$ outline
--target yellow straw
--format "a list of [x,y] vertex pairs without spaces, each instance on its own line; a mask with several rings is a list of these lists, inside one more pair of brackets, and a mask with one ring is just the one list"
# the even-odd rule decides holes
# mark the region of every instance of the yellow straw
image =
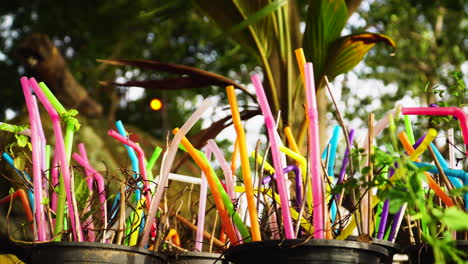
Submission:
[[[301,225],[307,232],[312,233],[313,231],[313,225],[303,217],[301,217]],[[294,208],[290,207],[290,211],[291,217],[293,220],[297,221],[299,217],[299,214]],[[265,194],[271,198],[272,198],[272,190],[270,189],[261,188],[260,190],[261,192],[265,192]],[[245,188],[242,186],[235,186],[235,191],[239,193],[241,193],[245,192]],[[280,205],[281,205],[280,196],[276,193],[275,192],[274,198],[276,202]],[[259,188],[255,188],[254,191],[257,192]]]
[[137,208],[135,211],[134,217],[132,220],[131,232],[132,232],[130,236],[129,246],[133,246],[137,245],[137,243],[139,232],[140,226],[142,219],[143,215],[144,203],[146,199],[144,197],[140,199],[138,203]]
[[264,170],[267,170],[269,174],[273,174],[275,171],[271,164],[268,163],[268,161],[265,161],[264,160],[262,156],[258,153],[254,153],[256,152],[254,150],[251,154],[252,158],[254,158],[260,166],[264,161],[264,164]]
[[295,50],[296,60],[297,60],[300,71],[303,84],[305,84],[305,80],[304,65],[306,62],[305,56],[302,48],[300,48]]
[[284,153],[288,156],[296,161],[299,165],[303,178],[304,183],[308,180],[306,192],[306,201],[308,206],[309,212],[310,213],[312,213],[313,207],[313,203],[312,188],[310,180],[311,179],[307,177],[307,173],[306,169],[307,163],[306,159],[303,156],[284,146],[280,146],[280,151]]
[[228,86],[226,89],[229,102],[231,110],[233,123],[235,128],[238,139],[241,161],[242,172],[244,184],[246,189],[246,196],[247,200],[251,226],[252,241],[261,241],[261,237],[254,194],[252,182],[247,148],[246,143],[246,139],[244,130],[241,123],[240,115],[238,109],[238,105],[233,86]]

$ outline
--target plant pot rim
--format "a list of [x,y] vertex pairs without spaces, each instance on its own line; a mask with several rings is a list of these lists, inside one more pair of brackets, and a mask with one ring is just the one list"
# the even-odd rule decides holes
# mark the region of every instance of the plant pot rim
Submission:
[[162,252],[168,256],[173,257],[190,257],[207,258],[224,258],[221,253],[211,253],[207,252],[189,251],[180,251],[176,252]]
[[367,251],[375,252],[385,257],[389,255],[389,250],[383,247],[374,244],[354,241],[347,240],[325,239],[311,239],[305,243],[305,239],[289,239],[287,240],[268,240],[256,242],[252,242],[246,243],[240,245],[232,246],[225,251],[226,258],[229,259],[229,256],[245,250],[252,250],[252,248],[272,247],[273,248],[292,248],[296,246],[317,247],[329,247],[342,248],[357,249]]
[[163,254],[150,250],[132,246],[120,245],[110,243],[88,242],[71,242],[65,241],[61,242],[57,242],[41,242],[32,244],[32,248],[35,249],[56,248],[60,247],[67,248],[93,248],[98,249],[115,250],[131,252],[137,252],[143,254],[155,256],[163,258]]
[[[387,248],[394,248],[395,252],[399,251],[400,249],[400,247],[398,243],[395,243],[387,240],[372,238],[372,241],[370,241],[370,244],[373,244],[380,245]],[[354,241],[357,241],[358,237],[356,236],[348,236],[349,237],[345,239],[347,240]],[[367,242],[362,242],[365,243]]]

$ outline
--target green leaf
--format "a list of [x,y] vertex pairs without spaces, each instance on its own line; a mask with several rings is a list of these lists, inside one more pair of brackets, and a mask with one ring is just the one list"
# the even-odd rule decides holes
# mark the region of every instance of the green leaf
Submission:
[[456,207],[448,207],[444,212],[442,218],[442,222],[446,224],[450,229],[457,230],[457,231],[468,230],[468,213],[465,212],[461,210]]
[[346,4],[344,0],[310,0],[309,5],[303,42],[303,47],[307,60],[314,64],[314,75],[316,84],[318,84],[324,71],[330,47],[340,36],[345,25],[348,15]]
[[41,202],[41,204],[46,205],[48,205],[50,201],[49,198],[45,197],[44,197]]
[[393,40],[386,35],[374,33],[361,33],[346,36],[336,40],[330,48],[324,72],[328,77],[331,80],[340,74],[347,72],[352,69],[363,60],[368,51],[378,43],[382,42],[392,47],[394,53],[396,46]]
[[73,131],[75,132],[79,130],[81,126],[81,125],[78,120],[78,119],[74,117],[79,113],[78,111],[74,109],[69,109],[71,110],[67,111],[61,115],[61,118],[68,124],[72,124],[73,126]]
[[9,195],[10,195],[14,194],[15,190],[12,186],[9,190]]
[[16,139],[17,139],[17,143],[19,147],[23,147],[27,146],[29,142],[29,138],[27,136],[23,135],[15,135]]
[[0,126],[0,130],[9,132],[13,132],[11,133],[15,132],[14,126],[9,124],[3,123],[1,123]]
[[23,171],[25,167],[26,162],[25,162],[24,158],[20,157],[16,157],[14,160],[14,164],[16,168],[20,171]]

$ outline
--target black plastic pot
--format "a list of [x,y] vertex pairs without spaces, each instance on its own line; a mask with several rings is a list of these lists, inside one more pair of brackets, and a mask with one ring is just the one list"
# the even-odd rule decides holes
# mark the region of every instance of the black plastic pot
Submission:
[[226,264],[228,263],[221,254],[216,253],[198,252],[175,252],[173,253],[166,253],[168,264],[211,264],[215,263],[220,264]]
[[167,262],[165,257],[161,254],[141,248],[124,246],[112,244],[95,243],[85,242],[53,242],[47,243],[35,244],[32,249],[32,264],[39,264],[66,263],[114,263],[118,264],[131,263],[154,264],[166,264]]
[[249,243],[231,247],[224,253],[227,260],[236,264],[261,263],[312,263],[316,264],[347,263],[381,264],[382,259],[388,257],[389,251],[381,246],[353,241],[317,239],[306,241],[298,239],[296,240],[273,240]]
[[[432,247],[426,244],[417,244],[409,247],[405,249],[405,251],[408,255],[409,261],[410,264],[428,264],[435,263]],[[468,253],[468,240],[456,240],[455,243],[457,249],[463,252]],[[468,258],[467,256],[464,260],[468,262]]]
[[[398,245],[398,244],[385,240],[377,239],[373,239],[371,242],[371,244],[377,245],[386,248],[389,252],[389,254],[387,258],[383,259],[381,263],[384,264],[391,264],[393,261],[393,256],[398,252],[400,248]],[[350,236],[345,240],[356,241],[357,241],[358,237],[356,236]]]

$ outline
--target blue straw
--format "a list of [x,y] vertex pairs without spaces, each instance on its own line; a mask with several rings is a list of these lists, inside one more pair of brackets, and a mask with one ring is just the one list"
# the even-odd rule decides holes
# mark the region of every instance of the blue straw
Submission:
[[[21,178],[30,182],[32,182],[30,176],[25,172],[20,171],[14,164],[14,160],[13,159],[8,153],[4,152],[2,155],[2,157],[12,169],[16,170],[15,171],[19,176]],[[27,186],[26,185],[27,189],[28,197],[30,204],[32,212],[35,213],[34,200],[34,195],[32,189]]]
[[[136,173],[132,174],[135,179],[138,178],[140,171],[139,172],[138,158],[135,152],[132,148],[127,145],[123,144],[126,149],[128,153],[131,162],[132,170]],[[110,219],[114,218],[117,212],[116,208],[117,210],[118,203],[120,199],[120,193],[117,193],[116,198],[111,208],[112,215],[111,215]],[[120,120],[115,122],[115,124],[118,131],[120,135],[127,137],[127,134],[122,122]],[[140,187],[135,190],[135,196],[134,196],[137,203],[138,205],[138,202],[141,198],[141,192],[139,188],[143,185],[140,181],[137,187]]]
[[[448,177],[452,177],[460,179],[463,183],[463,185],[467,186],[468,184],[468,173],[462,170],[452,169],[445,167],[444,169],[444,167],[442,168],[444,172]],[[417,162],[413,162],[418,168],[427,167],[429,167],[427,171],[436,174],[440,173],[439,172],[438,168],[435,166],[430,164]],[[465,192],[463,197],[465,204],[465,209],[468,210],[468,192]]]
[[[327,173],[330,178],[331,178],[331,182],[333,182],[334,176],[334,168],[338,143],[339,138],[340,134],[340,126],[336,125],[333,130],[333,134],[330,140],[328,145],[330,149],[329,154],[330,152],[329,157],[327,165]],[[331,221],[334,222],[337,212],[337,207],[336,202],[333,198],[330,210]],[[325,157],[328,150],[328,146],[322,154],[322,159]]]
[[[449,166],[448,164],[437,148],[435,147],[433,143],[430,143],[430,146],[434,152],[442,168],[449,168]],[[455,177],[449,176],[447,175],[449,179],[454,186],[455,188],[459,188],[463,187],[463,186],[459,179]]]

